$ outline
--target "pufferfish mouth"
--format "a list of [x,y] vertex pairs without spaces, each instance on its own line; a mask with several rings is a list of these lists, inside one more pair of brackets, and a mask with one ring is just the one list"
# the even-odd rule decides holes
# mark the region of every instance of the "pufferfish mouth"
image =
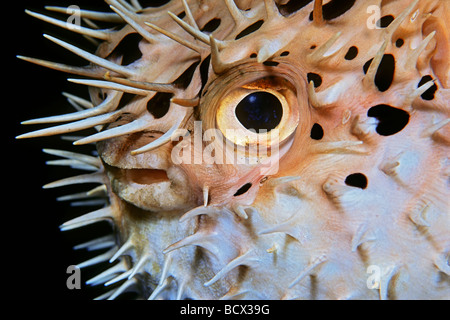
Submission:
[[153,169],[119,169],[121,174],[124,175],[126,180],[136,184],[145,185],[150,185],[159,183],[164,182],[170,182],[170,181],[165,170]]
[[[117,194],[120,198],[130,204],[135,205],[139,203],[138,207],[142,209],[151,211],[155,210],[176,210],[185,209],[186,203],[188,203],[189,195],[186,191],[187,178],[180,169],[172,166],[168,156],[167,150],[159,149],[141,156],[131,156],[128,150],[112,155],[109,146],[115,141],[108,141],[99,144],[99,153],[104,164],[109,179],[111,183],[112,191]],[[159,134],[153,134],[141,138],[147,141],[149,139],[156,139]],[[117,138],[118,139],[127,139],[127,137]]]

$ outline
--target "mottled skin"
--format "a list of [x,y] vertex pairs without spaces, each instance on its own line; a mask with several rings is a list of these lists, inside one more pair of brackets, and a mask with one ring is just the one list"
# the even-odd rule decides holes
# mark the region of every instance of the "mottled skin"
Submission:
[[[168,100],[147,104],[159,90],[138,94],[118,111],[119,94],[106,119],[91,125],[104,124],[101,133],[132,123],[137,126],[110,136],[94,135],[78,143],[96,142],[100,157],[99,172],[109,200],[109,207],[63,224],[63,230],[107,219],[115,224],[117,248],[110,254],[123,268],[113,267],[110,273],[127,280],[109,298],[114,298],[124,290],[135,288],[146,298],[247,299],[449,299],[450,295],[448,258],[450,249],[449,188],[449,102],[450,97],[449,60],[449,1],[357,1],[336,16],[324,0],[323,15],[318,1],[295,7],[295,1],[275,3],[271,1],[187,1],[195,24],[201,29],[216,17],[221,23],[210,35],[207,31],[192,37],[166,12],[188,13],[181,0],[173,0],[163,7],[132,13],[116,1],[106,1],[125,19],[129,15],[150,35],[138,45],[143,57],[126,67],[130,74],[112,68],[88,67],[91,77],[145,89],[142,83],[120,81],[124,79],[149,83],[177,83],[173,98],[189,100],[172,101],[163,117],[156,118],[150,111]],[[187,129],[195,134],[195,121],[202,120],[203,131],[217,126],[246,86],[252,90],[281,92],[287,102],[280,131],[279,162],[270,166],[237,164],[175,163],[171,153],[180,142],[167,140],[142,152],[151,141],[160,141],[171,128]],[[129,21],[98,48],[97,55],[118,63],[121,59],[109,55],[124,36],[135,31]],[[371,15],[367,8],[372,5],[382,9],[380,17],[392,15],[389,26],[370,28]],[[148,22],[188,40],[193,48],[185,47],[143,23]],[[97,81],[90,89],[93,105],[101,104],[98,91],[112,95],[114,90]],[[234,40],[242,31],[259,20],[265,20],[258,30]],[[229,128],[241,128],[239,121],[231,116],[222,121]],[[316,137],[310,133],[314,123],[323,127],[323,137]],[[386,105],[387,116],[372,115],[377,105]],[[190,77],[178,79],[190,66],[199,62]],[[435,80],[418,89],[419,83],[426,74]],[[202,147],[196,149],[191,139],[193,153],[203,152],[210,142],[204,141]],[[381,272],[379,282],[370,282],[375,269]],[[321,77],[321,83],[310,82],[311,72]],[[245,193],[235,195],[240,188],[250,182],[251,186]],[[349,57],[349,47],[357,47],[357,56]],[[109,274],[98,279],[101,284],[113,278]],[[195,27],[189,13],[182,20]],[[407,119],[404,123],[392,114],[396,111]],[[364,181],[352,182],[349,176],[356,174]],[[387,54],[394,58],[394,64],[385,64]],[[388,135],[383,129],[386,124],[393,128]]]

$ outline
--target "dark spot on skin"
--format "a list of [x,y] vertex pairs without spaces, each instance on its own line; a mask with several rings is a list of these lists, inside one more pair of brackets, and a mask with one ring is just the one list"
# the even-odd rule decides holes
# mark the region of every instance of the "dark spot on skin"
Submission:
[[[438,88],[436,84],[434,84],[420,96],[424,100],[433,100],[435,96],[435,92],[436,92]],[[417,87],[419,87],[424,84],[434,79],[429,75],[427,75],[422,77]]]
[[347,60],[352,60],[357,57],[358,51],[357,47],[353,46],[349,48],[344,58]]
[[157,119],[161,118],[166,115],[170,107],[170,99],[172,98],[173,94],[171,93],[157,92],[154,97],[148,101],[147,106],[147,110]]
[[221,21],[222,20],[218,18],[214,18],[204,25],[201,29],[202,32],[207,32],[211,33],[215,31],[220,25]]
[[144,8],[147,7],[159,7],[164,5],[171,1],[169,0],[139,0],[140,5]]
[[308,83],[312,81],[313,81],[314,85],[315,88],[319,87],[322,83],[322,79],[320,75],[315,73],[308,73],[307,75],[307,79]]
[[410,116],[408,112],[385,104],[381,104],[370,108],[368,111],[367,116],[377,118],[378,122],[376,129],[377,133],[383,136],[387,136],[395,134],[401,131],[408,124]]
[[263,62],[263,65],[268,66],[274,67],[278,65],[280,63],[273,61],[267,61]]
[[394,19],[395,18],[391,15],[387,15],[382,17],[376,22],[376,26],[380,28],[385,28],[389,26],[390,24]]
[[137,33],[130,33],[122,39],[109,56],[122,56],[122,65],[128,65],[134,62],[142,57],[142,53],[139,49],[139,43],[142,41],[143,37]]
[[311,130],[310,137],[315,140],[320,140],[323,138],[324,134],[324,132],[322,126],[319,124],[315,123],[312,128]]
[[[202,86],[201,85],[200,93],[198,94],[202,95],[202,92],[207,83],[209,77],[209,73],[208,75],[210,65],[211,55],[209,55],[201,62],[200,67],[200,74]],[[203,93],[204,94],[207,92]]]
[[134,94],[128,93],[124,93],[121,98],[118,105],[117,109],[121,109],[125,106],[130,103],[133,98],[137,96]]
[[332,0],[325,5],[324,4],[322,9],[323,13],[323,18],[326,20],[331,20],[336,18],[342,15],[352,8],[351,7],[355,4],[355,0]]
[[239,33],[235,38],[235,40],[237,40],[246,36],[256,31],[261,27],[264,22],[264,20],[259,20],[248,27]]
[[[395,57],[391,54],[385,54],[382,59],[378,67],[375,77],[375,84],[379,90],[379,91],[383,92],[387,90],[392,83],[395,71]],[[373,58],[364,63],[363,69],[364,73],[366,74],[373,60]]]
[[234,196],[238,196],[243,194],[247,192],[252,186],[252,184],[250,183],[246,183],[246,184],[242,186],[242,187],[238,189],[236,193],[235,192]]
[[283,16],[288,16],[296,12],[307,5],[314,0],[291,0],[286,3],[286,4],[278,6],[278,8],[280,12]]
[[401,38],[400,38],[396,40],[395,44],[397,48],[399,48],[403,46],[404,42],[405,41]]
[[[331,20],[336,18],[342,15],[352,8],[356,0],[332,0],[322,6],[322,11],[323,19],[326,20]],[[309,16],[309,20],[313,22],[313,12],[311,12]]]
[[200,61],[194,63],[179,76],[179,77],[172,83],[178,87],[185,89],[188,87],[192,80],[192,79],[197,67],[200,63]]
[[360,173],[356,173],[348,175],[345,180],[346,185],[359,188],[364,189],[367,187],[368,183],[367,177],[364,174]]
[[106,94],[100,89],[98,89],[97,95],[98,99],[103,100],[106,98]]
[[363,70],[364,74],[367,74],[367,72],[373,59],[373,58],[367,61],[366,62],[363,66]]

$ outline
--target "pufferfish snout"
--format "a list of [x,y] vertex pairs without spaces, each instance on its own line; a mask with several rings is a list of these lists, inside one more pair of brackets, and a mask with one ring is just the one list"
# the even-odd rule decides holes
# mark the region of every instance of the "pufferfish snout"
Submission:
[[[90,101],[67,94],[77,112],[25,121],[27,125],[49,123],[53,125],[17,137],[29,138],[91,130],[91,134],[74,141],[74,145],[95,144],[96,156],[46,148],[45,152],[61,157],[67,166],[90,172],[49,183],[48,188],[84,183],[95,183],[99,186],[82,194],[69,195],[66,199],[103,198],[108,204],[62,224],[61,230],[70,230],[106,220],[112,223],[114,234],[94,240],[85,247],[109,247],[108,251],[80,266],[109,261],[111,266],[87,282],[114,288],[99,298],[112,299],[127,291],[136,291],[143,299],[450,299],[449,139],[450,61],[449,32],[450,4],[448,0],[405,1],[239,0],[173,0],[159,6],[144,5],[144,1],[106,0],[111,12],[99,12],[79,9],[76,13],[84,22],[78,25],[28,10],[32,16],[83,35],[98,45],[94,53],[49,35],[45,38],[89,61],[83,68],[27,57],[23,60],[76,75],[68,81],[88,87]],[[61,7],[46,7],[59,14],[75,14]],[[114,24],[113,28],[101,28],[103,23]]]

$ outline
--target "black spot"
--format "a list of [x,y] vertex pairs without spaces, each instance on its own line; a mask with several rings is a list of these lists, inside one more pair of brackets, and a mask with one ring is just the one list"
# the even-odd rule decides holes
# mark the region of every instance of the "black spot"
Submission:
[[364,74],[367,74],[367,72],[373,59],[373,58],[367,61],[366,62],[363,67]]
[[195,72],[197,67],[200,63],[200,61],[194,63],[179,76],[173,83],[176,86],[180,88],[186,89],[188,87],[192,80],[194,73]]
[[142,53],[139,49],[139,43],[142,41],[143,37],[137,33],[130,33],[122,39],[122,41],[117,45],[113,51],[109,56],[122,56],[122,65],[128,65],[134,62],[142,57]]
[[355,174],[350,174],[350,175],[346,177],[345,182],[348,186],[357,187],[363,189],[364,189],[367,187],[368,181],[365,175],[361,173],[353,173]]
[[275,128],[280,123],[283,113],[283,108],[278,98],[274,95],[270,93],[261,91],[257,91],[250,94],[243,98],[238,104],[235,109],[235,113],[237,118],[244,127],[248,129],[253,129],[257,131],[261,130],[265,130],[269,131]]
[[199,94],[201,95],[204,88],[208,80],[209,73],[208,75],[210,65],[211,55],[209,55],[201,62],[200,67],[200,73],[202,86]]
[[382,17],[376,22],[376,26],[380,28],[385,28],[389,26],[390,24],[394,19],[395,18],[391,15],[387,15]]
[[314,0],[290,0],[286,4],[278,6],[279,12],[284,16],[292,15],[291,14],[296,12],[307,5],[308,4]]
[[318,46],[314,45],[311,45],[310,49],[312,50],[316,48]]
[[246,36],[256,31],[261,27],[264,22],[264,20],[258,20],[258,21],[254,23],[239,33],[235,38],[235,40],[237,40]]
[[118,105],[117,109],[121,109],[125,106],[130,103],[133,98],[137,96],[134,94],[128,93],[124,93],[121,98]]
[[98,89],[97,95],[98,99],[103,100],[106,98],[106,93],[103,92],[103,90],[98,88],[97,91]]
[[257,56],[257,54],[256,53],[252,53],[250,56],[250,58],[256,58]]
[[[342,15],[352,8],[356,0],[332,0],[326,4],[322,6],[322,11],[323,19],[326,20],[331,20],[336,18]],[[313,12],[311,12],[309,16],[309,20],[313,22]]]
[[[432,84],[434,85],[432,86],[421,95],[421,98],[424,100],[433,100],[435,96],[435,92],[436,92],[438,88],[436,84]],[[424,84],[434,79],[429,75],[427,75],[422,77],[417,87],[419,87]]]
[[395,43],[396,47],[400,48],[401,47],[403,46],[404,42],[405,41],[401,38],[397,39]]
[[243,194],[247,192],[252,186],[252,184],[251,183],[247,183],[244,185],[238,190],[237,191],[234,195],[234,196],[238,196]]
[[[384,54],[376,73],[375,78],[375,84],[379,90],[379,91],[384,92],[389,88],[392,83],[395,71],[395,59],[393,55],[389,54]],[[365,63],[363,67],[364,74],[366,74],[368,70],[373,59],[373,58]]]
[[201,29],[202,32],[207,32],[211,33],[215,31],[220,25],[221,21],[222,20],[218,18],[214,18],[204,25]]
[[181,13],[176,16],[180,19],[183,19],[186,15],[185,11],[182,11]]
[[319,124],[315,123],[312,128],[311,130],[310,137],[315,140],[320,140],[323,138],[324,134],[324,132],[322,126]]
[[149,7],[159,7],[164,5],[171,1],[169,0],[139,0],[140,5],[144,8]]
[[410,116],[408,112],[388,105],[381,104],[370,108],[367,113],[368,117],[373,117],[378,119],[378,123],[376,129],[377,133],[383,136],[387,136],[395,134],[399,132],[408,124]]
[[348,50],[344,58],[347,60],[352,60],[357,56],[358,52],[358,48],[354,46],[351,46]]
[[324,5],[322,11],[323,9],[323,16],[325,20],[331,20],[338,17],[346,12],[351,9],[355,2],[355,0],[331,0],[331,1]]
[[288,56],[290,52],[289,51],[285,51],[281,53],[280,56]]
[[273,61],[267,61],[263,62],[263,65],[268,66],[274,67],[278,65],[280,63]]
[[148,101],[147,106],[147,110],[157,119],[161,118],[165,115],[166,115],[170,107],[170,100],[174,94],[170,93],[169,93],[157,92],[154,97]]
[[319,87],[322,83],[322,79],[320,75],[315,73],[308,73],[307,76],[307,80],[309,84],[312,80],[314,84],[315,89],[316,88]]

